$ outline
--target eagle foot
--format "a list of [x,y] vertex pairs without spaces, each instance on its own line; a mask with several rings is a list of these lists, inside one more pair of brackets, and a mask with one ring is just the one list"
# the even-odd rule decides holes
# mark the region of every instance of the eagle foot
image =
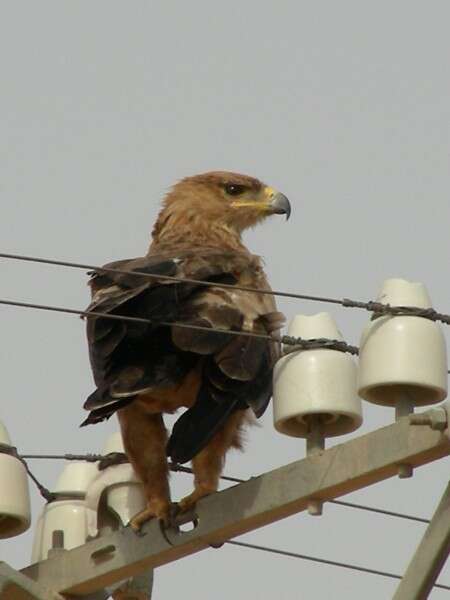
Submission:
[[172,526],[178,513],[178,506],[174,503],[166,502],[168,503],[160,504],[156,509],[154,506],[150,506],[138,513],[130,520],[129,525],[136,534],[141,534],[141,529],[144,523],[145,523],[153,518],[157,518],[162,523],[165,528]]
[[178,507],[180,514],[188,511],[195,507],[196,503],[202,498],[207,496],[217,491],[216,489],[209,486],[198,486],[192,493],[185,497],[181,499],[178,503]]

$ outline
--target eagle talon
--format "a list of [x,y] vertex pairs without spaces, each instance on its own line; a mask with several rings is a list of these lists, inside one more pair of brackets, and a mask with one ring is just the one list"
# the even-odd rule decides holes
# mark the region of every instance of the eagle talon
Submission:
[[179,507],[177,503],[170,503],[167,516],[165,519],[159,519],[164,529],[177,528],[177,518],[180,513]]
[[169,510],[169,526],[174,526],[177,517],[180,513],[180,508],[178,503],[171,503]]
[[173,514],[173,503],[168,503],[156,510],[149,507],[138,513],[130,520],[129,525],[134,532],[138,535],[144,535],[141,531],[143,525],[148,521],[154,518],[159,520],[165,528],[170,527],[174,519]]
[[216,487],[211,486],[198,486],[192,493],[185,497],[180,500],[178,504],[180,513],[184,513],[194,508],[200,499],[209,495],[217,491]]
[[128,524],[137,537],[145,537],[146,534],[142,531],[141,526],[132,524],[131,520]]

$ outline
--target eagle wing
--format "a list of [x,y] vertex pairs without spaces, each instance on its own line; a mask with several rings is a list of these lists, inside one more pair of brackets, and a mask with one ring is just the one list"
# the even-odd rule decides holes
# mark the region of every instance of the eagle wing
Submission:
[[[239,334],[240,331],[267,335],[279,329],[284,321],[282,315],[277,312],[273,296],[214,286],[225,283],[270,289],[258,258],[248,253],[193,248],[184,251],[153,255],[111,263],[93,273],[91,281],[92,299],[87,311],[106,313],[112,316],[138,317],[150,322],[131,321],[92,316],[87,317],[87,332],[91,364],[97,388],[83,406],[91,412],[82,425],[98,422],[108,418],[117,410],[133,402],[139,395],[153,393],[181,384],[194,369],[200,372],[200,383],[195,401],[175,424],[167,448],[167,454],[176,462],[187,462],[202,449],[233,412],[251,407],[257,417],[263,414],[271,397],[272,368],[279,352],[278,342]],[[175,322],[207,328],[200,330],[177,326]],[[166,275],[176,277],[179,281],[157,278]],[[188,280],[211,282],[207,287]],[[154,276],[145,277],[136,272]]]

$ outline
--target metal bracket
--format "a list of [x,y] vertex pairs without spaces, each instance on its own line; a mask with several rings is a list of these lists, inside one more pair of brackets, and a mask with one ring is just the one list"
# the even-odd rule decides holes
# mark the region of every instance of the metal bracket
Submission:
[[448,557],[450,549],[450,483],[446,489],[430,523],[394,595],[392,600],[425,600],[429,595]]
[[28,577],[17,571],[4,562],[0,562],[0,600],[64,600],[63,596],[58,593],[47,588],[35,582]]
[[169,542],[167,533],[155,519],[145,523],[139,537],[128,527],[103,535],[83,545],[26,568],[21,572],[37,581],[47,582],[60,593],[82,597],[186,556],[305,510],[312,499],[325,502],[396,475],[400,464],[406,463],[415,468],[450,454],[450,439],[440,431],[435,431],[428,427],[411,426],[407,417],[395,423],[282,467],[202,499],[194,509],[199,518],[196,527],[189,531],[175,532]]

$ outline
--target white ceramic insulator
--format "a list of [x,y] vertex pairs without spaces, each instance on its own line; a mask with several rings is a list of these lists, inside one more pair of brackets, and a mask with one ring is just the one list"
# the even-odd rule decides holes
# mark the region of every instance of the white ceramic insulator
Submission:
[[24,466],[16,457],[5,454],[0,454],[0,539],[10,538],[19,535],[29,528],[31,521],[31,516],[30,501],[28,483],[28,477]]
[[5,425],[0,421],[0,444],[5,444],[3,445],[11,446],[12,444],[10,437]]
[[[127,525],[131,518],[144,509],[147,504],[141,483],[134,472],[130,464],[120,464],[111,466],[97,473],[89,488],[86,500],[88,512],[88,527],[90,536],[95,536],[98,531],[98,512],[101,500],[104,496],[106,508],[118,519],[118,524]],[[109,436],[102,450],[103,455],[115,452],[125,452],[120,431]]]
[[55,531],[61,531],[63,535],[63,548],[68,550],[85,543],[88,536],[87,515],[84,497],[91,483],[97,475],[97,468],[96,464],[80,461],[68,463],[62,471],[52,491],[62,494],[68,498],[53,501],[45,505],[39,517],[36,525],[32,549],[32,562],[44,560],[48,557],[48,553],[53,547],[53,535]]
[[106,503],[109,509],[116,514],[120,520],[122,525],[126,526],[132,518],[146,507],[146,499],[143,490],[143,485],[139,482],[129,480],[129,481],[110,487],[107,491]]
[[42,557],[42,539],[43,519],[45,508],[44,507],[36,522],[34,529],[34,533],[32,545],[31,558],[31,564],[33,564],[40,561]]
[[[112,484],[108,487],[106,494],[106,506],[120,518],[122,525],[127,525],[130,519],[146,507],[146,502],[141,484],[132,469],[130,465],[128,471],[122,470],[126,474],[123,482]],[[122,437],[121,432],[116,432],[110,435],[102,451],[104,455],[111,452],[124,452]]]
[[[363,331],[360,344],[359,393],[366,400],[379,405],[394,406],[400,401],[408,401],[414,406],[421,406],[441,402],[447,395],[447,355],[445,341],[441,326],[437,323],[423,317],[411,316],[396,316],[384,315],[372,320]],[[424,284],[398,279],[389,279],[383,285],[377,301],[395,306],[416,306],[422,308],[431,308],[431,302]]]
[[[16,456],[5,453],[0,453],[0,539],[4,539],[16,536],[24,532],[29,528],[31,521],[31,513],[28,480],[28,476],[25,468],[23,464]],[[7,430],[4,424],[0,421],[0,444],[7,449],[13,445]]]
[[71,495],[85,494],[91,482],[96,476],[97,472],[97,464],[84,461],[75,461],[73,462],[69,462],[63,469],[52,491],[62,494]]
[[102,471],[98,472],[97,476],[90,486],[86,498],[86,504],[88,512],[88,525],[89,535],[93,537],[98,534],[98,513],[100,502],[103,496],[106,495],[105,503],[108,510],[114,514],[120,520],[118,524],[126,525],[133,516],[145,508],[146,502],[142,486],[130,464],[121,464],[108,467]]
[[109,436],[106,441],[102,449],[102,454],[105,455],[110,453],[117,452],[124,453],[124,448],[122,438],[120,431],[117,431]]
[[44,508],[38,520],[36,525],[31,558],[32,563],[44,560],[48,557],[48,553],[53,547],[53,535],[55,531],[62,531],[63,535],[63,545],[64,549],[69,550],[85,543],[87,539],[88,535],[86,512],[85,504],[83,499],[69,499],[67,500],[57,500],[47,504]]
[[[274,390],[273,397],[274,425],[279,432],[296,437],[307,437],[309,417],[322,416],[322,430],[325,437],[340,435],[351,432],[358,428],[362,422],[361,402],[357,395],[356,388],[357,377],[356,364],[349,354],[337,350],[327,349],[315,349],[291,352],[279,360],[274,369]],[[312,316],[299,315],[294,318],[288,330],[289,335],[306,339],[324,338],[342,340],[342,336],[333,319],[328,313],[320,313]]]
[[62,494],[72,495],[85,494],[91,482],[97,474],[97,466],[95,463],[91,463],[84,461],[74,461],[67,464],[62,471],[52,491]]

